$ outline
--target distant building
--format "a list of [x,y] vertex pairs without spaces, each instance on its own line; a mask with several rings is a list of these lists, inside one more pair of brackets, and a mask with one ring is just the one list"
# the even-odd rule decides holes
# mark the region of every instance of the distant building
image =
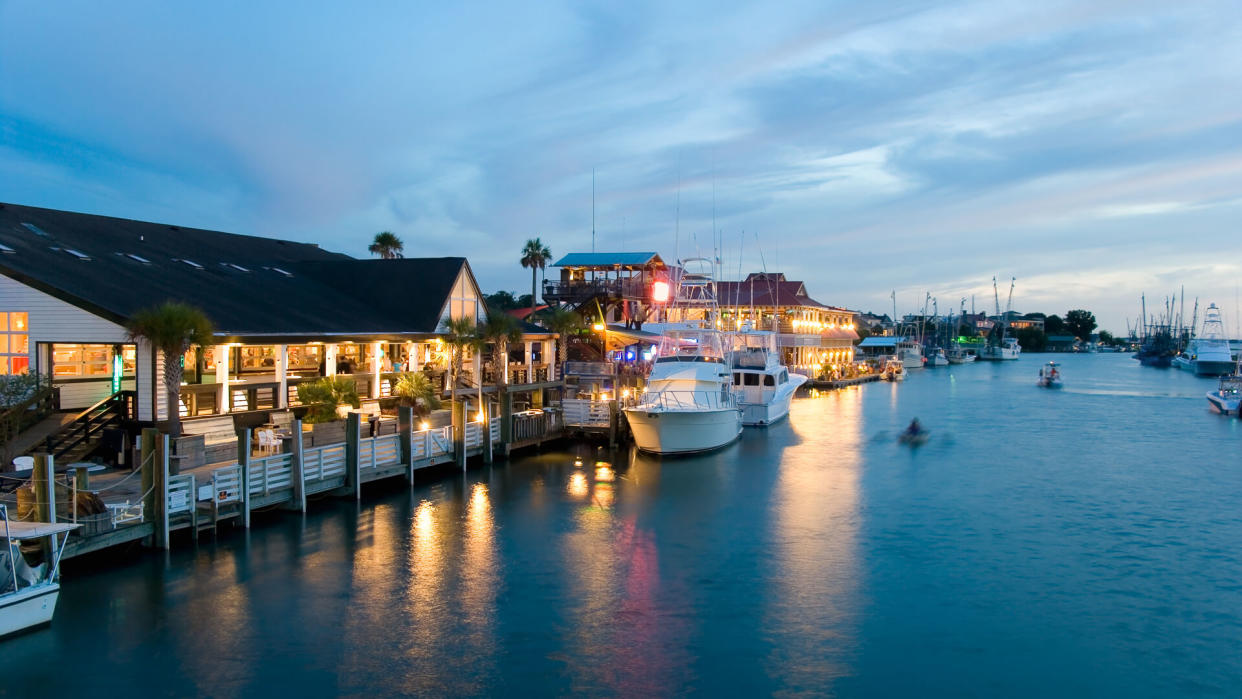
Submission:
[[1078,345],[1078,341],[1076,337],[1071,335],[1051,335],[1046,338],[1045,350],[1051,352],[1071,352],[1075,351]]

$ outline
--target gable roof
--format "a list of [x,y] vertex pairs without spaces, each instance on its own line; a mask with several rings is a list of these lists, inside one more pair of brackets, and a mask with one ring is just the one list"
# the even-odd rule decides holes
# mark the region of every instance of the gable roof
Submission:
[[571,253],[564,256],[551,266],[556,267],[606,267],[625,266],[641,267],[651,265],[664,268],[664,263],[656,252],[599,252],[597,253]]
[[9,204],[0,206],[0,273],[111,321],[124,324],[135,312],[165,300],[183,301],[202,308],[217,328],[217,336],[227,338],[266,338],[320,336],[362,337],[433,333],[456,274],[466,265],[465,258],[359,260],[310,244]]

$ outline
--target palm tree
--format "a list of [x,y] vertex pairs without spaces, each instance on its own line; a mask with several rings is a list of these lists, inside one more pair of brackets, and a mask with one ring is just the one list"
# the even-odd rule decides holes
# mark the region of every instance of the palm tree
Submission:
[[521,265],[532,270],[532,282],[531,311],[533,315],[537,304],[536,281],[536,275],[539,270],[543,270],[551,259],[552,254],[549,248],[537,238],[527,240],[522,250]]
[[444,341],[449,345],[451,352],[449,378],[450,398],[455,399],[456,395],[457,383],[460,379],[465,350],[477,345],[478,328],[475,319],[464,317],[450,319],[443,322],[442,329],[445,334]]
[[330,422],[338,419],[337,407],[346,403],[356,409],[360,407],[360,398],[357,393],[357,385],[352,377],[338,375],[319,379],[314,382],[299,384],[297,390],[299,402],[309,408],[303,421],[309,424]]
[[583,319],[578,313],[562,308],[555,308],[542,319],[543,326],[559,335],[558,344],[558,363],[562,369],[567,360],[568,342],[568,335],[584,327]]
[[392,391],[393,395],[399,397],[403,405],[407,405],[413,408],[415,413],[422,417],[439,408],[440,404],[436,389],[426,375],[420,372],[407,372],[402,374],[397,378]]
[[403,258],[403,243],[399,237],[390,231],[383,231],[376,234],[373,242],[369,245],[368,250],[372,255],[377,255],[382,259]]
[[126,324],[129,340],[144,338],[154,349],[164,353],[163,376],[167,396],[168,432],[175,440],[181,433],[179,394],[184,370],[183,361],[185,353],[194,345],[204,346],[212,341],[214,331],[210,320],[203,311],[191,305],[179,302],[169,301],[160,305],[138,311]]
[[493,346],[492,359],[493,371],[495,375],[495,385],[499,387],[505,385],[505,368],[510,344],[521,341],[522,331],[515,318],[503,312],[490,312],[485,322],[479,329],[479,339],[484,343],[489,343]]

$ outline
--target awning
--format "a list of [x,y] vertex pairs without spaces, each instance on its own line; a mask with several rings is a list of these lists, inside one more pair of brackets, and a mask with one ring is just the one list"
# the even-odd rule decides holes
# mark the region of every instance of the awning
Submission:
[[[78,528],[80,524],[39,522],[9,521],[7,525],[8,539],[22,539],[37,538],[66,532]],[[5,535],[6,527],[5,523],[0,520],[0,538]]]
[[661,334],[633,329],[627,329],[622,325],[611,325],[607,325],[607,339],[610,349],[640,343],[650,345],[658,344]]

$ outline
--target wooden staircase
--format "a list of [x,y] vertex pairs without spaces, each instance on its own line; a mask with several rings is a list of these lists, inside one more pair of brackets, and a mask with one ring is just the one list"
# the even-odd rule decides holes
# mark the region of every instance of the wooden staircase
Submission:
[[58,461],[75,462],[87,459],[101,444],[105,429],[122,427],[123,423],[134,415],[135,392],[131,390],[121,390],[107,397],[73,417],[61,430],[49,436],[40,444],[29,450],[51,453]]

